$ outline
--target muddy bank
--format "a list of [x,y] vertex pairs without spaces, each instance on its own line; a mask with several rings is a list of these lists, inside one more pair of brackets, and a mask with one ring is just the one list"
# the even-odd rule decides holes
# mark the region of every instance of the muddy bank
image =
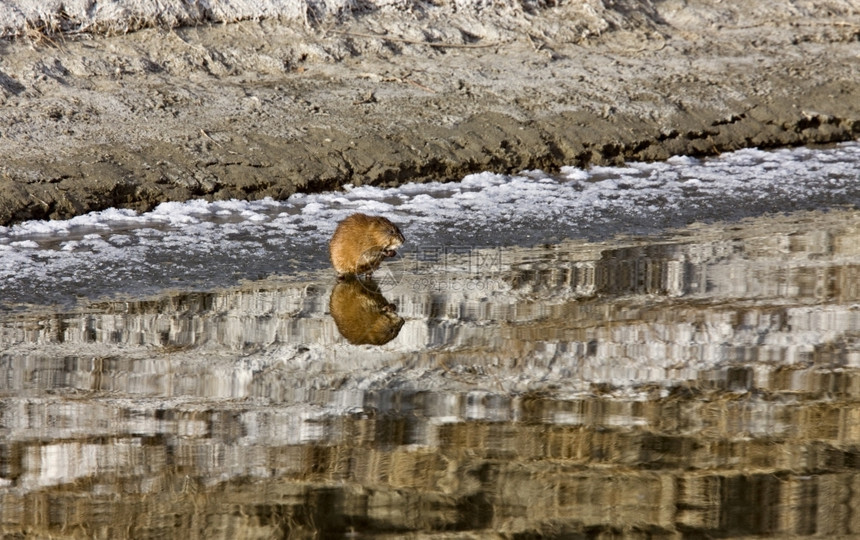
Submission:
[[295,192],[333,189],[346,184],[392,185],[408,181],[455,180],[475,171],[511,172],[526,169],[664,159],[675,154],[704,155],[743,147],[827,143],[860,137],[860,11],[853,3],[833,1],[809,8],[787,0],[760,13],[742,3],[697,1],[612,4],[584,1],[549,7],[543,4],[512,4],[488,16],[478,4],[466,6],[405,3],[308,21],[286,16],[219,24],[211,17],[194,27],[153,27],[121,35],[37,33],[0,42],[0,224],[36,218],[62,218],[112,206],[144,210],[166,200],[286,197]]

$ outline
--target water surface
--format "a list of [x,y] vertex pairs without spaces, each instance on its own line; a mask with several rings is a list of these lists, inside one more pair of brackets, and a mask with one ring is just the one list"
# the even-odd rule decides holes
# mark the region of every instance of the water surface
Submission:
[[[676,159],[669,163],[577,171],[555,179],[536,172],[514,178],[478,175],[459,185],[431,185],[300,197],[286,203],[194,203],[141,216],[114,211],[63,224],[31,223],[2,231],[5,312],[0,321],[0,522],[4,534],[84,538],[207,536],[220,538],[457,536],[504,537],[854,536],[860,531],[860,402],[860,213],[856,206],[857,145],[821,150],[747,151],[711,161]],[[319,251],[335,217],[356,209],[376,209],[399,217],[412,248],[376,274],[375,282],[337,283]],[[470,237],[456,219],[466,210],[477,225]],[[503,193],[513,183],[521,195],[506,206]],[[682,191],[694,176],[701,184],[693,191]],[[277,236],[292,226],[304,234]]]

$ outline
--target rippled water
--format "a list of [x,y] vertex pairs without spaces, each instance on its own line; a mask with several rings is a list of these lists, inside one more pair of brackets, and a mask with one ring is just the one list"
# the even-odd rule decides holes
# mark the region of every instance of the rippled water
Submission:
[[[184,536],[227,538],[398,536],[448,537],[733,537],[754,535],[848,537],[860,534],[860,307],[860,211],[855,209],[860,166],[856,144],[823,150],[748,151],[701,162],[687,159],[620,169],[568,170],[559,179],[533,172],[517,178],[477,175],[458,185],[407,186],[396,191],[361,188],[278,203],[192,203],[141,216],[114,211],[60,224],[32,223],[0,231],[5,311],[0,325],[0,532],[39,537],[154,538]],[[398,219],[413,247],[367,282],[336,282],[319,250],[338,215],[375,208]],[[476,225],[473,235],[459,225],[466,211]],[[291,227],[304,234],[277,241]],[[279,268],[278,255],[295,259]]]

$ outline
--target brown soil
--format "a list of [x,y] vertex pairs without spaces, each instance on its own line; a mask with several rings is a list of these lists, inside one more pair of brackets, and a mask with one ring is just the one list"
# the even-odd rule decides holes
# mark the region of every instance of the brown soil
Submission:
[[738,148],[827,143],[860,137],[860,9],[850,2],[819,2],[813,7],[782,0],[757,13],[744,2],[666,0],[662,2],[618,2],[596,14],[584,11],[594,1],[492,15],[458,13],[455,6],[426,6],[409,12],[379,11],[315,25],[273,19],[171,29],[149,28],[122,35],[34,36],[0,41],[0,224],[39,218],[58,219],[112,206],[145,210],[167,200],[286,197],[297,191],[331,190],[346,184],[394,185],[409,181],[455,181],[475,171],[513,172],[526,169],[664,159],[675,154],[705,155]]

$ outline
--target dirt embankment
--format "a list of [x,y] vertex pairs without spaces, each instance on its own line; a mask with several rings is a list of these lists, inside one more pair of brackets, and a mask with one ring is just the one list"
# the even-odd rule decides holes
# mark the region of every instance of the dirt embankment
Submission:
[[[448,4],[389,2],[379,8],[370,2],[326,16],[276,17],[217,24],[212,12],[201,15],[198,26],[150,27],[136,18],[137,31],[120,34],[105,21],[88,29],[102,33],[71,33],[61,24],[25,23],[17,37],[0,41],[0,225],[33,218],[64,218],[113,205],[144,210],[166,200],[285,197],[295,192],[334,189],[346,183],[392,185],[407,181],[454,180],[478,170],[506,171],[666,158],[675,154],[705,155],[745,147],[827,143],[860,137],[860,8],[854,1],[805,2],[782,0],[757,9],[742,1],[688,0],[610,2],[575,0],[566,3],[512,2],[502,10],[482,11],[482,3],[465,1]],[[56,20],[77,21],[72,13]],[[6,23],[5,34],[17,33]]]

